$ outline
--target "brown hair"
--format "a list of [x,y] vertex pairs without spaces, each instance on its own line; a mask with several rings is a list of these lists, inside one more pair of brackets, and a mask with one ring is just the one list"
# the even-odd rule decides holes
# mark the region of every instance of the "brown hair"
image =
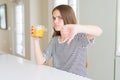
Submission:
[[[73,7],[71,7],[68,5],[61,5],[57,6],[53,9],[52,13],[52,15],[55,10],[59,10],[64,22],[64,25],[69,24],[76,24],[77,22],[74,12],[72,8]],[[54,29],[53,38],[55,36],[59,36],[60,35],[60,31],[55,31]]]

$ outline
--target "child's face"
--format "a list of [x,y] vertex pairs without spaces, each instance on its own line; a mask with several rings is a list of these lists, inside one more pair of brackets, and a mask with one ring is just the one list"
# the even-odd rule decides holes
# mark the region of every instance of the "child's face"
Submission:
[[53,26],[56,31],[60,31],[61,29],[64,24],[63,18],[62,17],[59,11],[60,10],[55,10],[53,13]]

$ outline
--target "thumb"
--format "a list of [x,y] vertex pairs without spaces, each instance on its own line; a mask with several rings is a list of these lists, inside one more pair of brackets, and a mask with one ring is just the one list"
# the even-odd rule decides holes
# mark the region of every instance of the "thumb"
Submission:
[[74,37],[73,36],[69,38],[67,42],[67,44],[70,44]]

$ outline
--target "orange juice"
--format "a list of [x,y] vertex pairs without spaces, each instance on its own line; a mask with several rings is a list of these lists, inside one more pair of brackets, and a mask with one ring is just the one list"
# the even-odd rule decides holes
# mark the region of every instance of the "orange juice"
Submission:
[[43,37],[45,30],[44,26],[40,25],[36,25],[38,26],[33,26],[33,36],[38,37]]

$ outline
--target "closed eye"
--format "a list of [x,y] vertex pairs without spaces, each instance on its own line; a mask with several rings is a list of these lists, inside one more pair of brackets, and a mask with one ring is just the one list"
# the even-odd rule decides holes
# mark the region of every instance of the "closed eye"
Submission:
[[63,19],[63,17],[59,16],[58,17],[59,19]]

